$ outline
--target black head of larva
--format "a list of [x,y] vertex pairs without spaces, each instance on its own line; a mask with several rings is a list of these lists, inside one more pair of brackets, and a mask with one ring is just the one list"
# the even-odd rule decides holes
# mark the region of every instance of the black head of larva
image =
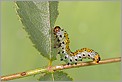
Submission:
[[58,26],[56,26],[53,31],[55,32],[53,33],[55,33],[59,32],[61,28]]

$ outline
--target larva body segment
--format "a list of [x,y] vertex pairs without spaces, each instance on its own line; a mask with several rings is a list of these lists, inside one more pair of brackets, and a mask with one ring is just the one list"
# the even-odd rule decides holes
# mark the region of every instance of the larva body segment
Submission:
[[56,44],[58,47],[55,47],[59,49],[58,55],[59,53],[60,55],[61,61],[65,61],[68,65],[71,64],[77,64],[78,61],[82,61],[82,59],[87,58],[91,59],[97,63],[99,63],[100,59],[100,57],[98,53],[91,49],[87,48],[83,48],[75,51],[76,52],[71,52],[70,48],[69,47],[70,40],[69,40],[67,32],[62,29],[58,26],[56,26],[53,31],[55,36],[57,37],[55,37],[57,41]]

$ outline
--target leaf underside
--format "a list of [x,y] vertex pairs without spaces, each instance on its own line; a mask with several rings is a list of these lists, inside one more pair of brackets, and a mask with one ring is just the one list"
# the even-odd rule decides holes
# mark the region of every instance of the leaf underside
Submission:
[[42,1],[44,2],[40,1],[16,1],[17,7],[17,12],[26,32],[28,33],[29,37],[32,42],[34,46],[41,54],[43,56],[47,58],[52,61],[56,59],[57,51],[58,50],[54,49],[53,48],[54,43],[52,38],[53,36],[52,32],[52,28],[54,27],[55,22],[58,15],[58,2],[56,1]]
[[43,76],[42,75],[39,79],[39,81],[72,81],[73,79],[67,75],[68,74],[63,72],[63,71],[56,71],[52,73],[51,72],[47,73]]

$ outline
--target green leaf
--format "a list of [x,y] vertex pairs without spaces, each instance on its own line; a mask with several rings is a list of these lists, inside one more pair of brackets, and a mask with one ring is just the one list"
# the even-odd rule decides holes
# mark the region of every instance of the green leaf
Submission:
[[69,74],[62,72],[64,71],[56,71],[52,73],[51,72],[47,73],[43,76],[42,76],[38,79],[41,81],[72,81],[73,79],[72,78],[67,75]]
[[44,2],[40,1],[18,1],[16,2],[17,6],[17,12],[22,23],[25,28],[24,28],[27,33],[28,33],[29,37],[37,50],[42,54],[40,55],[42,55],[50,60],[54,60],[56,59],[57,51],[56,49],[53,49],[54,42],[52,38],[53,36],[52,31],[52,27],[54,27],[55,22],[58,15],[58,2],[56,1],[42,1]]
[[51,23],[50,21],[51,25],[49,26],[53,27],[55,22],[58,15],[58,10],[57,12],[58,6],[58,2],[56,1],[49,1],[50,6],[49,4],[50,15],[50,19]]

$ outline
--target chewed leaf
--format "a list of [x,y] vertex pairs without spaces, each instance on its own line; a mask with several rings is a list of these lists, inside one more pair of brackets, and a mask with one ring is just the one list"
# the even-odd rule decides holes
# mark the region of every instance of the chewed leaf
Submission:
[[42,75],[39,79],[39,81],[72,81],[73,79],[72,78],[68,76],[68,74],[61,71],[57,71],[53,73],[46,73],[43,77]]
[[37,50],[42,54],[40,55],[42,55],[50,60],[55,60],[56,58],[56,53],[57,53],[55,49],[53,52],[52,48],[52,44],[53,46],[51,39],[52,41],[51,36],[52,38],[52,32],[51,34],[52,27],[54,27],[55,22],[58,15],[58,11],[57,10],[58,6],[58,2],[56,1],[50,1],[52,2],[46,1],[42,1],[44,2],[38,1],[18,1],[16,2],[17,6],[17,12],[23,25],[24,26],[26,31],[30,37],[29,37]]

